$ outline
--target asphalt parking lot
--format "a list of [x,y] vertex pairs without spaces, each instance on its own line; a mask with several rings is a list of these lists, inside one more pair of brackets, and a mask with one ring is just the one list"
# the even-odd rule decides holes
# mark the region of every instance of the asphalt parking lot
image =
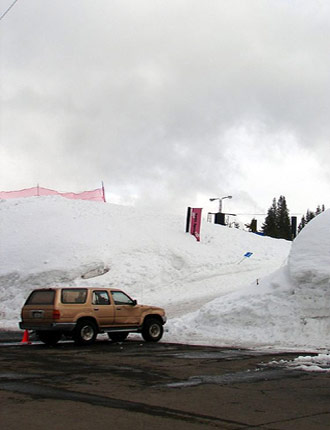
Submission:
[[325,373],[309,373],[277,367],[269,364],[272,360],[292,359],[300,354],[278,354],[226,348],[217,348],[160,343],[152,344],[133,339],[119,344],[103,339],[88,347],[78,347],[69,341],[52,348],[36,343],[30,345],[8,342],[3,335],[0,344],[0,428],[8,430],[47,429],[51,430],[118,429],[204,429],[208,428],[229,429],[298,430],[330,430],[330,375]]

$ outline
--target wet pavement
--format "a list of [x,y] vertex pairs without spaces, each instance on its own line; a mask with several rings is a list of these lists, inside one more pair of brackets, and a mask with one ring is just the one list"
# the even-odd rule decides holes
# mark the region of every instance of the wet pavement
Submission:
[[0,336],[0,427],[7,430],[25,429],[74,430],[94,429],[107,430],[115,425],[116,429],[204,429],[208,428],[229,429],[296,430],[330,430],[330,373],[308,373],[274,366],[271,362],[283,360],[292,360],[301,353],[276,353],[227,348],[217,348],[160,343],[152,344],[135,340],[119,343],[101,340],[89,347],[77,347],[71,342],[63,342],[52,348],[39,343],[21,344],[19,339]]

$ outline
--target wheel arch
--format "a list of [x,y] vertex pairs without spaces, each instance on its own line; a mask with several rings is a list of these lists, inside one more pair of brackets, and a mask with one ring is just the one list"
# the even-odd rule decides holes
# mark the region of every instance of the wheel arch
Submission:
[[98,331],[99,331],[99,327],[97,322],[95,318],[90,316],[83,316],[79,317],[76,321],[76,326],[82,322],[85,321],[92,322],[94,324]]
[[162,318],[159,314],[148,314],[144,317],[142,325],[144,325],[146,321],[150,320],[151,319],[155,319],[161,323],[161,325],[164,325],[164,322]]

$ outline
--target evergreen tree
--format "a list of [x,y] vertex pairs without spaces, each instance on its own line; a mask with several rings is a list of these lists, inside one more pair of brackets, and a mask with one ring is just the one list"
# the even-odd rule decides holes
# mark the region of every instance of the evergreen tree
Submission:
[[306,223],[307,223],[312,219],[315,217],[315,213],[313,212],[308,209],[306,213]]
[[257,231],[257,219],[253,218],[250,223],[251,224],[246,224],[246,227],[250,230],[248,231],[252,232],[256,233]]
[[300,232],[310,220],[314,218],[321,213],[325,211],[325,205],[323,204],[322,206],[318,205],[315,212],[311,211],[308,209],[306,213],[301,219],[301,221],[298,227],[298,232]]
[[267,236],[275,238],[280,238],[288,240],[292,240],[291,225],[290,221],[289,214],[285,197],[281,195],[276,203],[276,201],[274,197],[272,205],[269,209],[262,228],[263,233]]
[[304,228],[306,224],[306,220],[304,214],[301,219],[300,224],[298,226],[298,233]]
[[265,235],[268,236],[276,238],[277,236],[277,207],[276,200],[274,197],[272,205],[268,210],[264,223],[262,226],[262,230]]
[[277,236],[275,237],[288,240],[292,240],[291,225],[289,216],[289,212],[287,206],[285,197],[281,195],[278,200],[277,205],[276,221],[277,229]]

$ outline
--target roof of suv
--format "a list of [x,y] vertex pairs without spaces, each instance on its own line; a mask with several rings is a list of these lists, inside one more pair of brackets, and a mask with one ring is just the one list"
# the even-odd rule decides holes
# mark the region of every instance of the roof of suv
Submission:
[[57,286],[55,287],[51,287],[37,288],[34,290],[50,290],[69,289],[86,289],[91,290],[89,289],[97,290],[101,290],[108,289],[112,291],[122,291],[121,289],[109,287],[105,287],[95,286],[96,287],[88,286],[81,286],[61,287]]

